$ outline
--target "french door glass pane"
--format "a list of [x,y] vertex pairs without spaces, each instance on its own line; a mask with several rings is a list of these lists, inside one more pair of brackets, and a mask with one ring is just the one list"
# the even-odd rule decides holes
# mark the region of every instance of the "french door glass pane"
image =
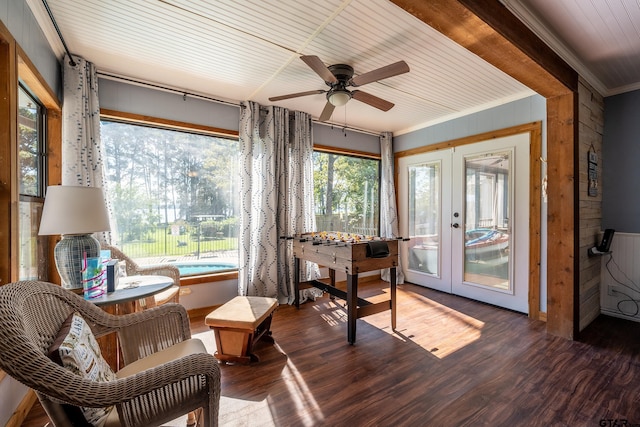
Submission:
[[464,281],[504,290],[512,290],[509,275],[510,269],[509,192],[511,166],[511,152],[497,152],[499,153],[484,154],[465,158],[465,202],[466,206],[465,211],[466,224],[465,229],[465,262]]
[[411,244],[409,248],[409,269],[439,276],[440,240],[440,210],[441,196],[440,192],[441,184],[440,180],[441,168],[440,162],[433,162],[408,167],[409,179],[409,231]]

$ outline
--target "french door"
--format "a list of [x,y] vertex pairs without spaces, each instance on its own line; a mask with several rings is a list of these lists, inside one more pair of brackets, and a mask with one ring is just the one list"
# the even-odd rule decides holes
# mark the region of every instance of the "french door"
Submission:
[[407,281],[442,291],[471,298],[528,314],[529,160],[529,134],[525,133],[447,149],[399,158],[399,200],[401,216],[401,235],[409,237],[402,252],[403,264]]

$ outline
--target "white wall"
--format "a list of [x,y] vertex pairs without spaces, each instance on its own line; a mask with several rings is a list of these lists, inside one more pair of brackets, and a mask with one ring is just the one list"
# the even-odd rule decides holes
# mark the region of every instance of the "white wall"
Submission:
[[238,295],[238,281],[235,279],[223,281],[197,284],[198,285],[183,286],[181,290],[180,303],[188,310],[221,305]]

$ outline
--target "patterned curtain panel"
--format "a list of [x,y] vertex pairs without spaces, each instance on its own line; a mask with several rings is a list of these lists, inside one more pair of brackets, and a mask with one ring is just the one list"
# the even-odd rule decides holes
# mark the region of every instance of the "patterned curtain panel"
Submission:
[[[399,237],[398,218],[394,180],[394,161],[392,141],[394,136],[389,132],[384,132],[380,135],[381,153],[381,172],[380,195],[380,237],[395,238]],[[399,256],[399,263],[396,272],[397,283],[400,284],[404,283],[404,276]],[[381,278],[386,281],[390,281],[390,273],[388,268],[381,271]],[[399,250],[403,250],[402,245],[399,243]]]
[[[291,236],[307,232],[316,231],[314,202],[313,163],[313,144],[312,119],[310,115],[306,113],[295,111],[290,114],[289,121],[290,131],[289,146],[287,152],[288,156],[285,160],[287,171],[286,187],[285,194],[286,206],[284,226],[284,235]],[[289,304],[294,303],[294,263],[291,240],[281,240],[281,252],[284,257],[283,261],[285,265],[283,271],[287,273],[281,277],[280,283],[284,284],[281,295],[286,296]],[[314,263],[306,261],[300,263],[301,270],[300,277],[303,281],[316,279],[320,277],[318,265]],[[317,296],[322,296],[322,291],[315,288],[300,290],[300,301],[303,302],[308,299],[315,300]]]
[[[305,227],[313,227],[313,204],[306,201],[313,199],[312,172],[312,145],[310,117],[299,120],[307,125],[297,126],[298,114],[290,122],[288,110],[278,107],[261,108],[257,103],[247,101],[242,104],[239,138],[241,157],[241,206],[238,294],[243,295],[277,297],[281,303],[291,303],[293,299],[293,260],[290,241],[280,238],[305,231]],[[306,266],[303,277],[309,276],[313,269]]]
[[[64,62],[63,79],[64,103],[62,111],[63,120],[62,131],[62,185],[69,185],[106,188],[105,173],[105,167],[102,154],[103,150],[100,135],[100,111],[98,97],[98,80],[95,66],[91,63],[78,56],[73,56],[75,67],[70,64],[69,57],[65,55]],[[111,233],[115,233],[115,224],[112,207],[105,193],[105,202],[109,213],[112,232],[96,233],[96,238],[103,243],[111,243]]]

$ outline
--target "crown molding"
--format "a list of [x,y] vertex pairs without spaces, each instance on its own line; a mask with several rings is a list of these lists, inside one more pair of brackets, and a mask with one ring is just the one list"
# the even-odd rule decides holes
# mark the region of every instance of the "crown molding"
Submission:
[[46,10],[42,1],[40,0],[26,0],[26,2],[33,14],[36,20],[51,48],[58,59],[63,60],[65,53],[64,47]]
[[603,96],[607,96],[611,94],[611,89],[607,88],[589,69],[563,41],[550,29],[540,19],[534,12],[518,0],[499,0],[505,7],[533,32],[558,55],[564,60],[599,93]]

